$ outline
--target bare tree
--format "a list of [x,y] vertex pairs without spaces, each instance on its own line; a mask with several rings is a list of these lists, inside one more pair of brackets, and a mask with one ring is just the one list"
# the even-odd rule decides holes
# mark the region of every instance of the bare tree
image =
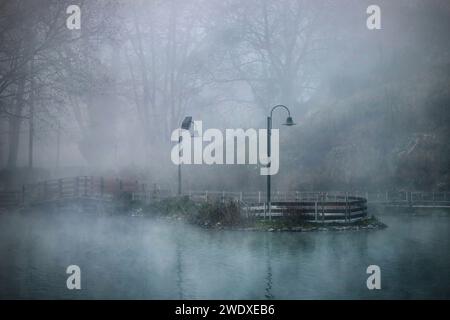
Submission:
[[314,71],[318,60],[325,47],[325,41],[326,37],[321,23],[326,17],[330,8],[326,2],[320,1],[287,0],[277,1],[252,1],[238,2],[234,0],[228,0],[219,8],[223,21],[217,26],[217,40],[226,45],[222,52],[224,64],[215,72],[214,79],[218,82],[225,82],[236,81],[246,83],[253,94],[256,103],[261,107],[267,108],[270,104],[281,103],[296,106],[301,103],[314,87],[316,80]]
[[128,30],[127,34],[129,41],[124,49],[124,53],[128,68],[128,75],[125,75],[124,83],[135,105],[147,146],[147,159],[151,158],[149,152],[150,147],[161,141],[167,141],[172,130],[178,126],[188,105],[195,99],[206,82],[202,77],[204,62],[207,58],[202,41],[206,34],[202,26],[202,18],[199,1],[186,2],[175,0],[168,1],[140,2],[130,8],[132,19],[127,22]]

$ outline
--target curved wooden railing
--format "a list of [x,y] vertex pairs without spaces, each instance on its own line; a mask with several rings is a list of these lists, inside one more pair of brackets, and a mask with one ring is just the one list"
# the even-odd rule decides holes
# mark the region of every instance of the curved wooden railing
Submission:
[[322,193],[319,193],[314,196],[297,201],[275,201],[271,203],[270,213],[265,204],[245,202],[243,210],[248,217],[278,217],[282,216],[299,217],[305,220],[320,222],[346,222],[359,220],[367,216],[367,201],[364,197],[350,196],[327,196]]

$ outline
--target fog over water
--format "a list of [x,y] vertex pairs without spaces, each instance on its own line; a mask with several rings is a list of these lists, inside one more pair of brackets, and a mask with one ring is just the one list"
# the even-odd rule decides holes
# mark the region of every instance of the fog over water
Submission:
[[[450,40],[450,0],[101,0],[80,1],[73,13],[66,11],[74,0],[0,0],[0,298],[34,298],[241,299],[450,298]],[[385,209],[378,216],[389,228],[377,231],[292,233],[209,230],[173,220],[155,219],[152,210],[159,205],[177,209],[165,213],[187,218],[221,217],[196,223],[217,227],[219,221],[240,221],[241,209],[249,209],[243,194],[258,196],[258,207],[264,200],[268,204],[283,193],[314,192],[316,217],[320,197],[334,191],[369,196],[369,206],[402,194],[401,205],[447,207],[447,214],[431,209],[422,214],[400,213]],[[280,135],[271,145],[271,152],[279,151],[279,172],[270,178],[272,200],[265,198],[268,177],[260,173],[268,163],[248,161],[254,150],[241,134],[241,146],[223,143],[210,150],[210,156],[233,151],[248,156],[244,164],[233,161],[203,162],[204,151],[232,128],[266,133],[272,122],[272,137]],[[177,165],[171,154],[180,155],[178,134],[183,120],[191,118],[206,130],[212,129],[219,134],[209,141],[201,133],[191,157],[200,159],[199,163]],[[112,208],[113,213],[34,208],[43,202],[62,207],[80,200]],[[178,210],[179,197],[157,204],[158,195],[193,195],[198,190],[207,201],[182,205],[211,210]],[[208,195],[225,195],[227,191],[239,196],[239,207],[213,209]],[[382,290],[367,290],[367,266],[378,265],[381,269]],[[68,290],[66,269],[70,264],[81,267],[81,290]],[[365,200],[345,198],[345,220],[357,204],[356,212],[365,213]],[[145,218],[128,215],[130,207],[141,208]],[[79,28],[67,26],[78,17]],[[199,130],[191,126],[188,136]],[[304,203],[297,213],[304,215]],[[333,203],[331,213],[339,211]],[[339,207],[344,208],[343,195]]]
[[[149,218],[127,217],[108,217],[84,214],[30,212],[26,214],[0,215],[0,298],[75,298],[177,299],[181,298],[204,299],[324,299],[365,298],[369,299],[402,298],[450,298],[449,258],[450,242],[450,216],[436,212],[432,215],[408,214],[382,214],[380,219],[390,226],[386,229],[377,231],[347,232],[279,233],[206,230],[188,225]],[[382,289],[369,291],[366,286],[366,267],[375,263],[381,267]],[[81,267],[81,290],[67,290],[65,269],[73,263]]]

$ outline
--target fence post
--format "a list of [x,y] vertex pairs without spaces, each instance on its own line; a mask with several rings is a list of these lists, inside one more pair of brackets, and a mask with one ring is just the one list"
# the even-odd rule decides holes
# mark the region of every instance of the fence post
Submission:
[[345,220],[348,221],[349,219],[349,206],[348,197],[348,193],[347,191],[345,199],[346,203],[345,209],[346,211],[345,216]]
[[104,193],[104,180],[103,175],[100,179],[100,189],[101,197],[103,197]]
[[322,211],[321,209],[322,222],[323,221],[325,220],[324,215],[323,201],[321,204],[322,209],[321,207]]
[[325,212],[323,199],[322,198],[321,207],[321,213],[324,221],[324,216]]
[[225,191],[222,191],[222,203],[226,202],[225,201]]
[[241,190],[240,195],[240,201],[242,201],[243,197],[243,193]]
[[141,195],[140,200],[142,201],[146,201],[145,185],[143,182],[141,185]]
[[319,202],[315,201],[315,221],[317,221],[318,215],[318,203]]
[[25,185],[22,185],[22,205],[26,204],[25,203]]
[[159,196],[157,190],[157,186],[155,182],[153,185],[153,190],[151,196],[152,199],[155,200],[159,200]]
[[258,191],[258,203],[261,203],[261,193],[262,192]]
[[45,181],[44,184],[44,200],[47,200],[48,194],[48,190],[47,181]]
[[95,191],[94,178],[93,176],[90,176],[90,193],[91,197],[93,195]]
[[59,198],[62,198],[62,179],[58,179],[58,184],[59,194]]

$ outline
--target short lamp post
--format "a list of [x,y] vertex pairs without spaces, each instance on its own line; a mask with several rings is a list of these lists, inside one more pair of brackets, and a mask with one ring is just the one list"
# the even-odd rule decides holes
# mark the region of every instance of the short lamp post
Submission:
[[182,122],[180,130],[180,132],[178,144],[180,161],[178,165],[178,195],[181,196],[182,192],[182,186],[181,167],[181,145],[182,139],[181,130],[190,130],[191,127],[193,123],[192,118],[192,116],[187,116]]
[[295,125],[292,118],[290,114],[290,111],[286,106],[282,105],[276,105],[271,109],[270,114],[267,118],[267,153],[269,161],[268,165],[269,171],[267,177],[267,211],[269,215],[269,220],[271,220],[271,180],[270,169],[271,163],[270,159],[271,155],[271,139],[272,119],[272,115],[274,110],[278,108],[283,108],[287,111],[288,115],[286,122],[282,125],[291,126]]

